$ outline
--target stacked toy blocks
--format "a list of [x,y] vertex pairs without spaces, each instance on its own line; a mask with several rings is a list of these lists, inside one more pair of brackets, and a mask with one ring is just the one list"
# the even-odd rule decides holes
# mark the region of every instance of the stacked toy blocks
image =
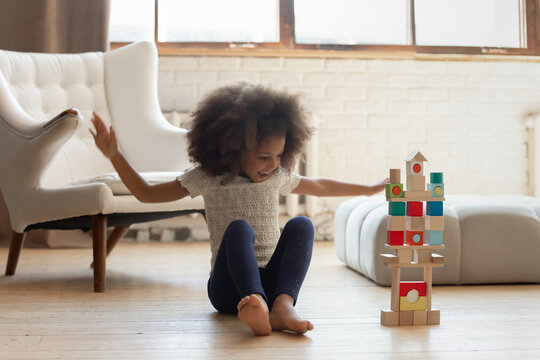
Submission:
[[[388,203],[387,230],[387,242],[386,247],[395,253],[380,255],[385,264],[391,269],[392,275],[391,311],[381,311],[381,325],[391,326],[440,324],[440,311],[431,309],[432,275],[432,267],[443,267],[444,257],[433,253],[433,250],[444,249],[443,239],[444,223],[443,209],[444,193],[443,173],[430,173],[430,182],[426,185],[426,178],[424,174],[424,163],[428,160],[419,152],[412,152],[406,160],[406,183],[404,187],[401,181],[401,169],[390,169],[390,183],[386,185],[386,196]],[[401,281],[401,267],[424,267],[424,281]]]

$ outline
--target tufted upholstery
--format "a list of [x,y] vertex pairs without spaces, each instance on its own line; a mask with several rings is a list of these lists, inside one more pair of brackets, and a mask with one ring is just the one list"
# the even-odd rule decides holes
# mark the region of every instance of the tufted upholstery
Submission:
[[[474,196],[447,196],[444,205],[444,239],[445,249],[436,252],[446,257],[443,268],[433,268],[433,284],[529,283],[540,283],[540,263],[537,258],[540,251],[540,199],[527,196]],[[337,256],[350,267],[381,285],[390,285],[391,279],[390,271],[379,258],[379,254],[391,252],[385,248],[386,238],[386,218],[388,211],[388,206],[385,198],[380,196],[353,198],[341,204],[335,213],[335,245]],[[406,268],[402,270],[402,280],[416,280],[422,278],[422,269]]]
[[[153,181],[157,178],[164,181],[173,179],[189,166],[186,144],[186,130],[175,127],[166,121],[160,110],[157,94],[157,53],[154,43],[140,42],[107,53],[59,54],[23,53],[0,50],[0,171],[0,185],[10,216],[11,227],[15,233],[22,233],[35,224],[89,215],[162,212],[197,209],[203,209],[202,198],[186,198],[169,203],[147,204],[138,201],[123,188],[105,180],[114,170],[109,161],[98,150],[89,131],[92,111],[97,111],[106,123],[114,125],[120,147],[128,160],[143,176]],[[67,114],[51,121],[56,115],[69,108],[79,108],[79,114]]]

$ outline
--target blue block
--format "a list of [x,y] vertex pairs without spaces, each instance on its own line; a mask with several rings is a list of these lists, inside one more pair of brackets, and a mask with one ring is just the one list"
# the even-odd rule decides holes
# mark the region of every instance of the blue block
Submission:
[[428,201],[426,205],[426,215],[435,216],[443,216],[443,202],[441,201]]
[[425,239],[427,244],[430,245],[443,245],[443,231],[432,231],[430,230],[425,232]]
[[431,196],[434,197],[440,197],[440,198],[444,197],[444,184],[440,183],[430,183],[428,184],[427,185],[427,190],[431,191]]

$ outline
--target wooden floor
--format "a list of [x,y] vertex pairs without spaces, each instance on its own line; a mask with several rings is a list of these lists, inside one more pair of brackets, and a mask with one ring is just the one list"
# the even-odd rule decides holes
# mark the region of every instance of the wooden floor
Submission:
[[[379,324],[380,310],[389,308],[390,289],[376,285],[343,265],[336,257],[332,242],[317,242],[311,267],[297,306],[298,312],[314,323],[316,329],[304,336],[275,332],[267,337],[255,337],[236,317],[217,314],[208,301],[205,290],[209,263],[209,246],[207,242],[191,243],[121,243],[108,260],[107,292],[98,294],[92,292],[92,276],[88,266],[91,259],[91,249],[50,250],[23,249],[17,274],[12,277],[0,276],[0,359],[346,359],[540,359],[540,285],[488,286],[454,286],[434,288],[433,307],[441,310],[441,324],[436,326],[384,327]],[[0,249],[0,266],[5,267],[7,249]]]

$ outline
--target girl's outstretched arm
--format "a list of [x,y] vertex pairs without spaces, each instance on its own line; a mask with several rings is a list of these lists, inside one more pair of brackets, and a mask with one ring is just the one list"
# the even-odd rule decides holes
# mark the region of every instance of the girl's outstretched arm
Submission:
[[385,184],[389,182],[389,179],[387,178],[372,185],[365,185],[343,182],[329,179],[301,177],[300,183],[291,193],[319,196],[347,196],[372,195],[385,189]]
[[153,185],[148,184],[129,163],[119,150],[114,131],[112,127],[107,128],[102,119],[94,112],[91,120],[95,128],[95,132],[89,129],[94,138],[96,145],[111,162],[126,186],[137,199],[142,202],[166,202],[180,199],[188,195],[188,191],[176,180]]

